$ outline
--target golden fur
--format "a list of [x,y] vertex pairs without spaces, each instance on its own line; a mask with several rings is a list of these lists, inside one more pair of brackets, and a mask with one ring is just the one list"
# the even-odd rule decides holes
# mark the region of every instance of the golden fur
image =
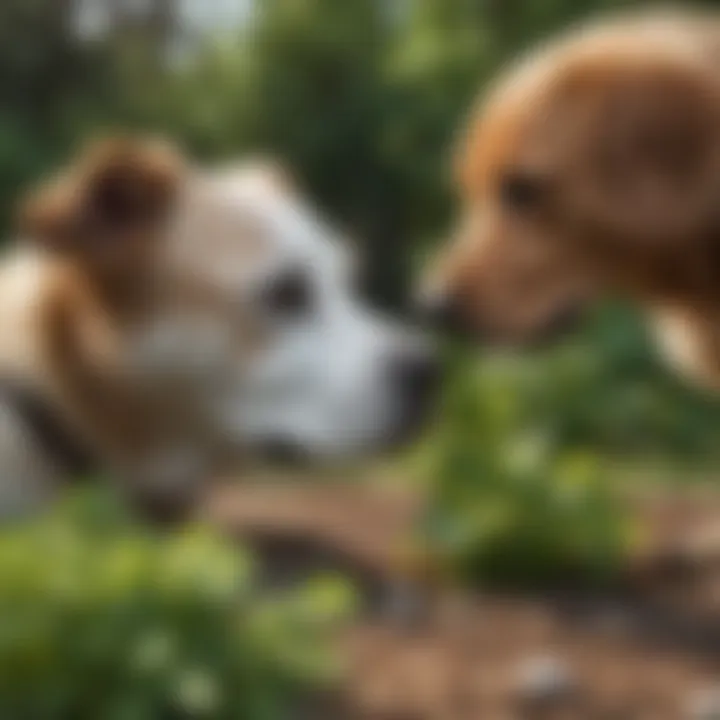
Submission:
[[442,297],[465,327],[493,341],[518,343],[541,336],[559,317],[601,292],[619,292],[638,301],[656,321],[663,345],[682,369],[709,384],[720,385],[720,40],[719,17],[669,13],[619,18],[579,29],[532,54],[503,76],[474,114],[457,150],[457,175],[464,208],[460,229],[431,272],[427,291]]

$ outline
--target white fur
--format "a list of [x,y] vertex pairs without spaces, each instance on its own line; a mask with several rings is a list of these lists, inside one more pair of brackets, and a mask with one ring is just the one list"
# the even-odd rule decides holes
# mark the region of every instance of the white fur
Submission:
[[[209,413],[219,420],[225,435],[238,443],[251,444],[279,436],[295,441],[312,455],[328,457],[362,452],[385,440],[397,424],[402,401],[394,391],[390,366],[395,356],[408,350],[408,339],[367,307],[355,293],[350,281],[349,254],[336,233],[306,204],[253,171],[239,171],[201,180],[206,201],[214,222],[205,224],[199,216],[180,218],[180,238],[199,223],[216,228],[221,235],[228,227],[246,228],[257,236],[224,243],[208,235],[206,244],[196,242],[193,232],[175,245],[177,272],[213,287],[220,300],[248,314],[264,310],[251,307],[263,285],[291,267],[301,268],[314,288],[316,304],[308,316],[286,322],[266,317],[268,340],[260,351],[244,354],[241,344],[234,362],[225,365],[235,328],[210,321],[202,324],[204,333],[215,333],[213,342],[198,339],[197,346],[207,350],[206,364],[214,366],[214,396],[208,395]],[[185,344],[190,333],[180,333]]]

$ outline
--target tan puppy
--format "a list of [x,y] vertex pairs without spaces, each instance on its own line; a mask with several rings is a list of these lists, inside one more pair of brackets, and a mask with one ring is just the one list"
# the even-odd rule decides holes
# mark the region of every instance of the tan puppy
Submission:
[[458,151],[458,177],[465,209],[456,236],[433,269],[424,295],[446,319],[490,342],[519,343],[536,340],[561,327],[597,292],[616,292],[632,297],[648,311],[668,356],[685,372],[707,384],[720,387],[720,18],[713,16],[667,14],[616,19],[581,29],[530,55],[500,79],[472,119]]
[[157,510],[186,511],[207,478],[248,450],[268,449],[321,460],[365,453],[401,440],[418,425],[436,381],[436,363],[423,341],[377,316],[354,295],[344,244],[271,166],[246,165],[235,169],[210,171],[188,164],[176,149],[152,140],[116,139],[93,145],[73,164],[29,196],[20,212],[24,240],[11,248],[0,264],[0,515],[11,515],[49,500],[63,478],[81,469],[86,455],[123,482],[124,487]]

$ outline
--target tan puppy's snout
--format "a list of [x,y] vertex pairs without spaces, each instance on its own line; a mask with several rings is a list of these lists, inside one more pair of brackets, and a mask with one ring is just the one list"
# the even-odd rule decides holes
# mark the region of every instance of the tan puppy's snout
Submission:
[[569,300],[556,306],[524,328],[518,329],[517,336],[512,327],[506,328],[500,319],[494,322],[480,313],[473,315],[467,310],[466,303],[451,295],[434,298],[434,303],[430,305],[425,304],[420,311],[425,319],[426,324],[442,336],[457,340],[465,340],[481,345],[513,344],[539,346],[543,346],[570,334],[581,325],[584,315],[584,302]]
[[461,303],[451,293],[440,292],[431,294],[421,294],[415,301],[415,314],[422,325],[430,330],[446,335],[461,336],[467,333],[467,321]]
[[579,302],[574,302],[558,308],[547,320],[545,326],[540,328],[530,344],[540,347],[551,344],[575,332],[581,325],[585,315],[583,304]]

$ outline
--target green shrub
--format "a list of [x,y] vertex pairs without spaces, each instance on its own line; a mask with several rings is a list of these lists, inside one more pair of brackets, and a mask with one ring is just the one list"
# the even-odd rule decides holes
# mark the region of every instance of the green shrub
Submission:
[[[543,352],[534,352],[519,364],[513,378],[517,385],[516,391],[523,399],[523,411],[537,425],[542,425],[557,444],[567,448],[589,448],[600,454],[622,460],[623,458],[680,460],[685,463],[706,463],[718,458],[715,429],[720,421],[720,406],[716,398],[693,386],[666,365],[649,336],[644,318],[622,306],[608,305],[600,308],[572,340]],[[486,367],[485,372],[492,383],[493,366]]]
[[12,720],[156,720],[160,718],[194,718],[268,720],[293,717],[291,710],[303,693],[327,677],[331,659],[323,649],[325,632],[348,600],[344,586],[327,581],[314,583],[294,593],[268,600],[257,593],[255,574],[248,556],[207,531],[195,528],[174,536],[157,536],[116,517],[107,505],[84,501],[43,520],[7,531],[0,536],[0,718]]
[[512,361],[472,363],[462,359],[454,363],[445,416],[436,439],[431,466],[434,497],[425,527],[432,554],[437,554],[466,579],[489,583],[532,586],[591,584],[608,581],[620,567],[631,528],[628,519],[614,501],[607,478],[596,456],[590,451],[564,446],[551,427],[541,422],[530,397],[524,393]]

